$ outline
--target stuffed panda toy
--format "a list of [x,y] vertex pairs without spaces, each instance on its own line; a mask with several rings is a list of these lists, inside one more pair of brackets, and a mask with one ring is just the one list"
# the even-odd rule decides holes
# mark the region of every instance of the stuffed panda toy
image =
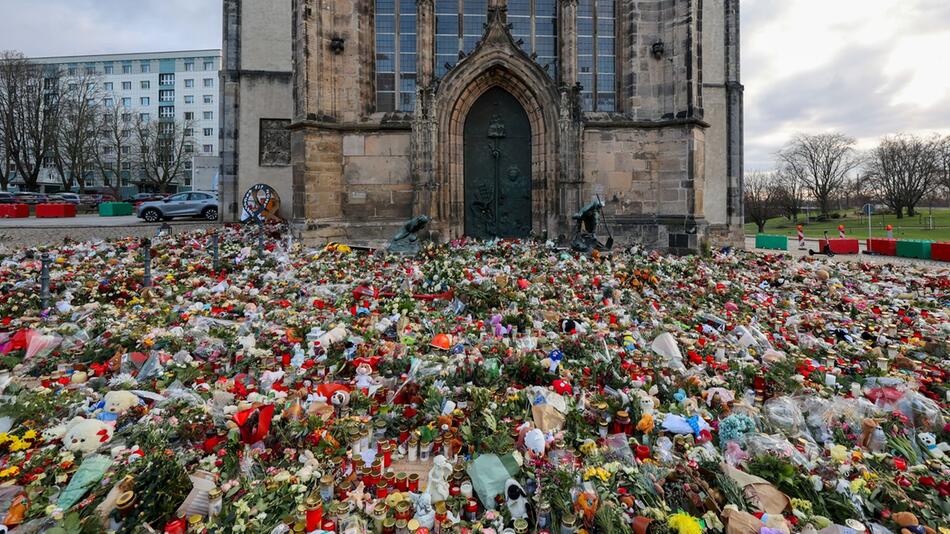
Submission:
[[527,495],[524,489],[518,482],[513,479],[508,479],[505,484],[506,504],[512,519],[527,519],[528,515],[527,508]]

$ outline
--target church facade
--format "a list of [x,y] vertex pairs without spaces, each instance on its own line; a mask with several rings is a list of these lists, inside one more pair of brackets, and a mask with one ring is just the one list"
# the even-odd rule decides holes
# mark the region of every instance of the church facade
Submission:
[[427,236],[442,241],[464,237],[540,238],[569,243],[576,224],[571,215],[593,199],[600,199],[615,241],[674,251],[696,251],[699,247],[742,244],[742,88],[739,77],[739,0],[297,0],[291,5],[292,111],[288,137],[292,196],[289,214],[309,239],[371,242],[388,239],[405,220],[424,213],[432,218]]

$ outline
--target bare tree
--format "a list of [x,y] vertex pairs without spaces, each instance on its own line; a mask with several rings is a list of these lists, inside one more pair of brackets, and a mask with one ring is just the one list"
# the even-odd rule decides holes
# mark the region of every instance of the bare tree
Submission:
[[754,172],[746,176],[744,183],[744,192],[745,214],[747,222],[752,222],[757,225],[759,233],[763,233],[767,221],[778,214],[779,210],[776,201],[779,191],[777,174],[773,172]]
[[102,179],[104,185],[110,189],[116,198],[120,198],[120,188],[122,184],[122,174],[128,167],[130,174],[133,160],[132,152],[136,142],[136,138],[133,134],[134,124],[131,119],[131,110],[121,106],[114,106],[104,110],[100,117],[92,153],[94,168]]
[[950,201],[950,136],[948,136],[939,141],[938,147],[939,153],[939,162],[940,186],[943,190],[946,200]]
[[803,182],[787,169],[783,168],[776,172],[774,177],[775,195],[774,201],[776,206],[780,208],[784,216],[793,222],[797,222],[803,207]]
[[817,203],[822,217],[830,216],[832,200],[848,175],[860,165],[860,159],[854,149],[855,142],[853,138],[840,134],[800,134],[779,153],[779,157],[787,171],[803,184],[804,189]]
[[61,85],[61,94],[59,98],[59,119],[56,125],[56,138],[51,150],[54,165],[60,178],[64,190],[71,190],[74,184],[78,184],[81,192],[85,191],[87,174],[94,168],[94,153],[96,142],[99,115],[105,107],[102,94],[99,89],[99,78],[95,75],[84,74],[66,78]]
[[167,120],[153,120],[143,119],[140,115],[135,124],[136,146],[136,157],[139,169],[145,182],[159,189],[160,193],[165,193],[170,185],[178,180],[184,173],[187,163],[194,153],[193,123],[171,119]]
[[8,112],[6,106],[4,92],[0,88],[0,190],[7,191],[9,186],[9,182],[13,171],[13,167],[10,162],[9,140],[7,135],[8,121]]
[[27,190],[36,190],[41,171],[55,141],[59,110],[58,73],[31,62],[18,52],[3,52],[0,56],[0,92],[4,93],[5,105],[8,110],[8,122],[5,130],[6,146],[9,158]]
[[895,212],[898,218],[902,218],[906,208],[908,216],[914,216],[916,207],[925,196],[936,190],[939,185],[939,179],[941,159],[939,139],[928,139],[907,135],[898,135],[884,138],[878,147],[872,151],[868,166],[868,178],[883,202]]

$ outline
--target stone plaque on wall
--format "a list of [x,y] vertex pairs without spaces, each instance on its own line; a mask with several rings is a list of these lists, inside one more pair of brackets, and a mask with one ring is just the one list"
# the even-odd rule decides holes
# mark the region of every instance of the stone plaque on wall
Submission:
[[286,166],[291,164],[291,133],[289,129],[292,120],[286,119],[260,119],[260,166]]

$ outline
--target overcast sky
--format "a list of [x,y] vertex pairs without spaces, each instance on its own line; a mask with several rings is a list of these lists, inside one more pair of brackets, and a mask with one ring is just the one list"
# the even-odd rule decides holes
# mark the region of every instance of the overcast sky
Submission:
[[[747,171],[771,168],[774,153],[796,132],[840,131],[857,138],[862,149],[872,146],[881,135],[897,132],[950,134],[950,0],[742,0],[742,80],[745,86],[746,150]],[[35,56],[158,51],[221,47],[221,0],[0,0],[0,20],[5,21],[0,48],[13,48]]]

